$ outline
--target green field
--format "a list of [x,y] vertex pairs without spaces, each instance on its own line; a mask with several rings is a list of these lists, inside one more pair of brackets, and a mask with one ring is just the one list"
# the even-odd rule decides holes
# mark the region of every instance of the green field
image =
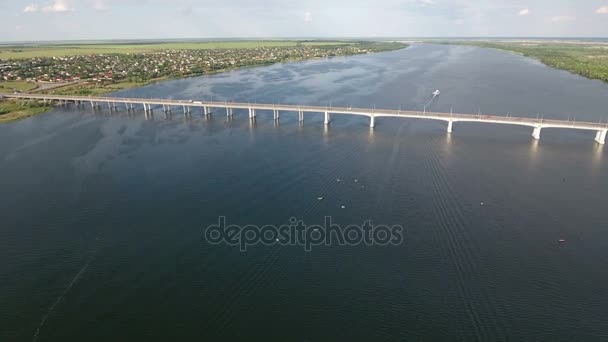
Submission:
[[287,47],[300,45],[319,46],[332,46],[339,45],[352,44],[355,42],[337,41],[289,41],[270,40],[266,41],[239,41],[197,42],[142,44],[96,44],[62,45],[0,46],[0,59],[22,59],[38,57],[50,57],[82,55],[128,53],[145,53],[169,50],[188,50],[211,49],[249,49],[267,47]]
[[10,100],[8,101],[0,101],[0,123],[6,123],[15,121],[20,120],[25,118],[43,113],[53,108],[45,105],[35,101],[16,101]]
[[96,96],[131,88],[143,86],[159,80],[153,80],[145,82],[130,82],[126,81],[122,82],[104,84],[90,83],[83,83],[59,88],[46,91],[42,91],[42,93],[57,95],[66,95],[89,96]]
[[37,86],[35,83],[22,81],[0,81],[0,93],[13,93],[14,91],[27,92],[37,88]]
[[467,41],[451,41],[442,43],[470,45],[486,48],[491,48],[509,51],[540,60],[542,63],[555,68],[566,70],[579,75],[608,82],[608,45],[604,44],[582,43],[558,43],[538,41],[517,42]]

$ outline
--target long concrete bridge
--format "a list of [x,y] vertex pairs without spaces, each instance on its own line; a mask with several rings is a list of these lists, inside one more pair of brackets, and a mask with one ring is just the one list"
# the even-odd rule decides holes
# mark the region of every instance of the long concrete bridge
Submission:
[[40,100],[46,102],[73,103],[80,105],[90,105],[93,109],[106,104],[110,110],[116,110],[120,104],[128,111],[135,110],[136,105],[142,106],[147,118],[152,111],[152,105],[162,106],[164,112],[170,112],[175,107],[183,111],[185,115],[189,115],[193,108],[201,108],[204,115],[211,115],[212,109],[224,109],[227,116],[231,118],[234,109],[243,109],[248,110],[249,118],[256,118],[256,111],[273,111],[275,121],[279,119],[281,112],[294,112],[298,114],[299,121],[304,122],[304,113],[324,113],[324,124],[329,125],[333,114],[350,115],[356,115],[369,117],[371,129],[375,127],[376,119],[385,117],[411,118],[443,121],[447,123],[447,132],[452,133],[454,122],[474,122],[525,126],[532,127],[532,135],[536,140],[540,139],[541,130],[547,128],[553,128],[595,131],[595,141],[601,144],[605,144],[608,127],[608,123],[599,123],[519,117],[515,116],[507,116],[466,114],[380,109],[369,109],[345,107],[304,106],[296,105],[224,102],[138,98],[97,97],[31,94],[6,94],[4,98]]

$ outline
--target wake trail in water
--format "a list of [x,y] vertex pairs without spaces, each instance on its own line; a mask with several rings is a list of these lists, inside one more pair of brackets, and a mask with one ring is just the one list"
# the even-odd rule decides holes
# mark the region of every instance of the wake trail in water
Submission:
[[59,296],[53,304],[49,308],[46,314],[42,318],[40,323],[36,330],[32,340],[33,342],[37,341],[41,330],[44,326],[47,320],[54,311],[57,306],[70,291],[76,284],[82,275],[86,270],[95,257],[96,249],[91,256],[85,264],[73,278],[69,284],[63,292]]
[[435,100],[438,95],[436,95],[434,94],[431,99],[430,99],[428,103],[426,103],[424,107],[425,111],[433,104]]

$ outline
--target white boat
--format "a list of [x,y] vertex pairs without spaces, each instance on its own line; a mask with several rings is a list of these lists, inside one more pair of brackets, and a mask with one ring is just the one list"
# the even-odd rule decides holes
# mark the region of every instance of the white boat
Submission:
[[434,97],[438,96],[440,93],[440,91],[438,90],[436,90],[432,93]]

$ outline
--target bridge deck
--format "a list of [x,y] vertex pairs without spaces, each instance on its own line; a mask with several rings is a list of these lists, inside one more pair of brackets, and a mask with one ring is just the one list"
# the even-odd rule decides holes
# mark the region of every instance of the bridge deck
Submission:
[[221,108],[290,111],[315,112],[337,114],[357,115],[377,118],[382,117],[396,117],[438,120],[449,122],[480,122],[548,128],[560,128],[601,131],[608,130],[608,123],[600,123],[529,118],[518,116],[503,116],[482,114],[478,115],[472,114],[429,112],[360,108],[311,106],[280,104],[270,104],[202,101],[161,99],[76,96],[33,94],[8,94],[4,97],[10,98],[67,101],[99,102],[108,103],[140,104],[174,106]]

